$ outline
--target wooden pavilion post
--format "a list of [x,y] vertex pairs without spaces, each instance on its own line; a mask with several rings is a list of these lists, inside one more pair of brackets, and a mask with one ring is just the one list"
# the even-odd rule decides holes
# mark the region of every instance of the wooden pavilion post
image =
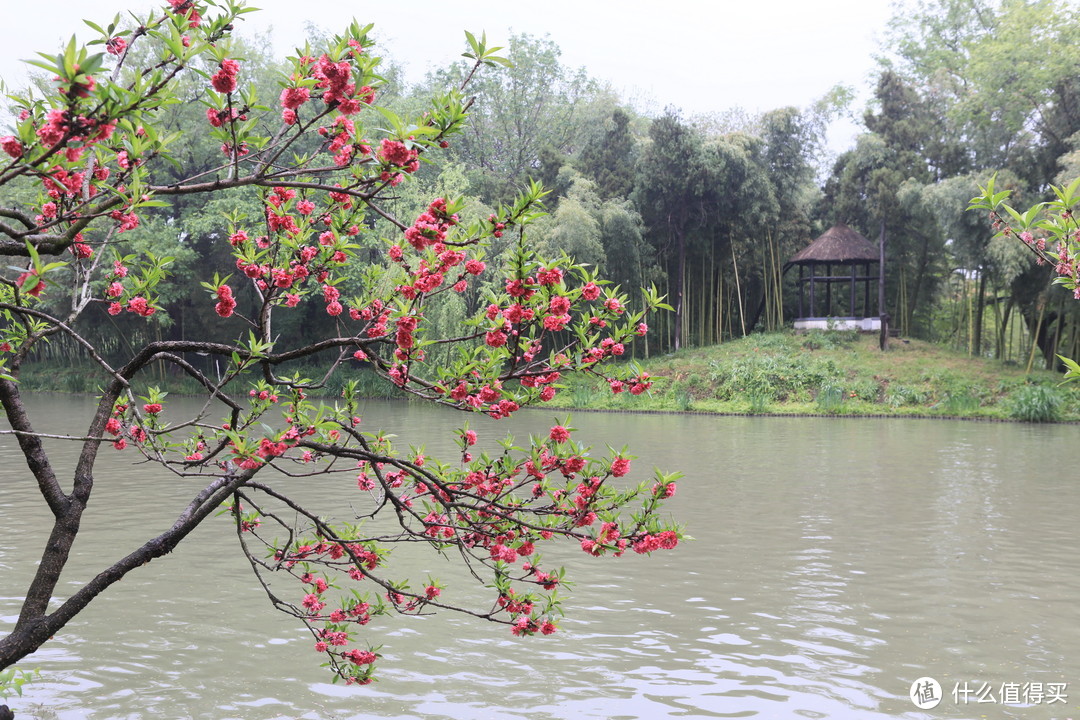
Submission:
[[870,264],[868,261],[864,266],[864,291],[863,318],[870,317],[871,308],[870,303]]
[[804,307],[803,298],[805,292],[804,275],[804,266],[799,264],[798,302],[798,316],[800,319],[804,316],[803,311]]
[[855,309],[856,291],[856,269],[857,265],[854,263],[851,264],[850,295],[849,306],[849,312],[852,317],[857,317]]
[[832,268],[831,264],[826,264],[826,295],[825,312],[823,317],[830,317],[832,308],[831,300],[832,292],[831,294],[832,282]]

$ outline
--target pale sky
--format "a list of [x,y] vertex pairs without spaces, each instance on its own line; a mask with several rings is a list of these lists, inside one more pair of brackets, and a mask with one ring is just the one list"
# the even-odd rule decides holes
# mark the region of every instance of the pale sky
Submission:
[[[894,7],[892,0],[680,0],[550,0],[538,4],[506,0],[383,0],[379,2],[299,2],[295,0],[255,0],[251,4],[263,10],[247,15],[244,25],[261,31],[269,29],[281,55],[302,42],[305,23],[310,21],[327,30],[342,28],[354,17],[362,23],[373,22],[383,51],[405,66],[409,81],[419,80],[427,70],[453,62],[465,48],[464,31],[487,32],[490,44],[503,44],[511,32],[548,36],[562,48],[564,65],[583,66],[592,77],[610,82],[614,89],[637,107],[658,113],[670,103],[689,115],[718,112],[737,106],[754,113],[788,105],[807,106],[839,82],[854,88],[861,99],[855,109],[858,114],[871,92],[877,54]],[[89,40],[91,31],[81,23],[84,17],[104,25],[120,10],[145,11],[165,3],[140,0],[10,0],[0,30],[0,78],[19,86],[25,72],[19,60],[33,57],[36,50],[54,51],[74,33]],[[850,125],[836,128],[832,145],[846,144],[856,129]]]

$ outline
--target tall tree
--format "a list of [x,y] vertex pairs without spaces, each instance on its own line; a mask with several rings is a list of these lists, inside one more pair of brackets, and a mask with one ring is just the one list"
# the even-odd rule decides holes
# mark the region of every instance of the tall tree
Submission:
[[658,281],[659,275],[652,249],[645,240],[642,219],[631,201],[620,198],[602,199],[594,183],[571,169],[561,174],[558,185],[569,185],[569,190],[558,202],[554,213],[536,223],[531,236],[538,250],[550,256],[566,253],[577,261],[594,266],[607,278],[633,297],[643,288]]
[[918,190],[933,180],[936,173],[926,155],[926,139],[935,137],[934,116],[927,110],[926,103],[910,84],[893,72],[884,71],[877,84],[873,108],[866,112],[864,120],[870,132],[857,138],[855,147],[839,157],[827,182],[819,215],[825,224],[841,221],[873,238],[883,226],[887,237],[886,265],[887,305],[902,333],[928,334],[931,326],[931,302],[945,271],[945,246],[934,217],[921,202]]
[[1075,69],[1080,65],[1080,7],[1051,0],[1002,0],[996,4],[983,0],[925,0],[897,15],[892,22],[890,45],[898,57],[896,70],[928,89],[928,97],[946,110],[953,136],[968,145],[970,167],[959,171],[1010,168],[1031,186],[1040,188],[1054,174],[1057,158],[1068,151],[1068,138],[1080,129],[1080,82]]
[[[971,317],[971,334],[968,345],[972,354],[978,356],[983,354],[984,313],[988,302],[993,301],[997,324],[995,354],[1001,358],[1005,328],[1014,305],[1014,298],[1009,289],[1017,278],[1034,264],[1033,256],[1012,239],[995,237],[983,218],[966,210],[968,203],[986,184],[988,176],[984,174],[958,176],[921,187],[921,201],[934,216],[954,261],[960,281],[973,285],[974,307]],[[1016,188],[1019,183],[1001,176],[998,187]],[[986,295],[989,287],[991,296]]]
[[603,130],[595,132],[587,140],[577,160],[578,170],[593,180],[601,197],[605,199],[617,197],[624,198],[629,197],[633,189],[636,157],[636,143],[630,128],[632,118],[625,109],[618,107],[612,112],[609,123],[599,127]]
[[663,115],[652,122],[649,131],[649,141],[638,164],[634,199],[650,231],[650,236],[667,274],[670,301],[674,308],[674,319],[671,343],[676,350],[683,345],[685,301],[686,267],[690,234],[700,220],[706,191],[701,137],[684,123],[674,109],[668,108]]
[[[579,151],[591,127],[598,120],[599,106],[613,106],[614,99],[610,92],[588,76],[583,68],[571,69],[562,64],[560,47],[549,38],[520,34],[511,36],[504,53],[511,65],[503,74],[480,77],[471,90],[475,98],[470,111],[470,125],[465,134],[454,142],[455,155],[470,169],[474,192],[490,201],[504,201],[514,188],[531,178],[538,177],[541,169],[541,153],[546,150],[566,154]],[[462,63],[448,70],[435,73],[429,80],[429,85],[443,86],[461,82],[469,72],[468,64]]]

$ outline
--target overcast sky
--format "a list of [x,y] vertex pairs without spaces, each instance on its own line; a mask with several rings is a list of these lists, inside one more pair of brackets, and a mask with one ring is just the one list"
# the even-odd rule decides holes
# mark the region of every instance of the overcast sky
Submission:
[[[895,4],[890,0],[587,0],[549,0],[537,4],[510,0],[386,0],[379,2],[316,2],[293,0],[257,0],[251,3],[263,11],[247,15],[246,27],[269,31],[282,55],[301,42],[306,21],[332,31],[345,25],[353,16],[362,23],[373,22],[384,51],[406,67],[409,80],[419,80],[427,70],[454,61],[464,49],[463,30],[486,31],[492,44],[502,44],[511,32],[549,37],[562,48],[564,63],[572,67],[584,66],[591,76],[606,81],[637,107],[657,112],[671,104],[690,115],[720,111],[738,106],[754,113],[788,105],[806,106],[839,83],[852,86],[863,100],[870,94],[876,55]],[[7,9],[0,27],[0,77],[17,86],[25,75],[19,60],[33,57],[37,50],[54,51],[75,32],[91,37],[81,21],[85,17],[104,25],[119,10],[144,11],[166,3],[137,0],[6,0]],[[837,130],[849,139],[853,128]]]

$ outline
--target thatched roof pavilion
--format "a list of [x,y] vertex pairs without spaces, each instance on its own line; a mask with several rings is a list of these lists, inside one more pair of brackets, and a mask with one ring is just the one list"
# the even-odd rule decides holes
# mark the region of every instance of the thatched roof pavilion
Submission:
[[835,225],[790,259],[789,263],[794,265],[831,264],[843,265],[879,262],[879,249],[858,232],[841,223]]
[[[880,266],[876,275],[870,274],[870,264],[881,262],[881,250],[862,235],[844,224],[836,224],[789,260],[785,267],[797,265],[799,269],[799,316],[795,321],[795,329],[803,329],[835,327],[870,331],[880,329],[881,308],[871,314],[870,281],[880,281]],[[833,299],[832,286],[839,283],[849,285],[848,301],[843,315],[833,315]],[[862,307],[857,306],[857,285],[861,282],[864,287]],[[850,267],[850,273],[833,275],[833,266]],[[808,313],[804,311],[804,298],[807,288],[809,297]],[[819,313],[818,303],[824,299],[823,312]],[[819,297],[822,284],[825,290],[824,298]],[[809,276],[803,277],[808,268]],[[862,274],[856,274],[861,266]]]

